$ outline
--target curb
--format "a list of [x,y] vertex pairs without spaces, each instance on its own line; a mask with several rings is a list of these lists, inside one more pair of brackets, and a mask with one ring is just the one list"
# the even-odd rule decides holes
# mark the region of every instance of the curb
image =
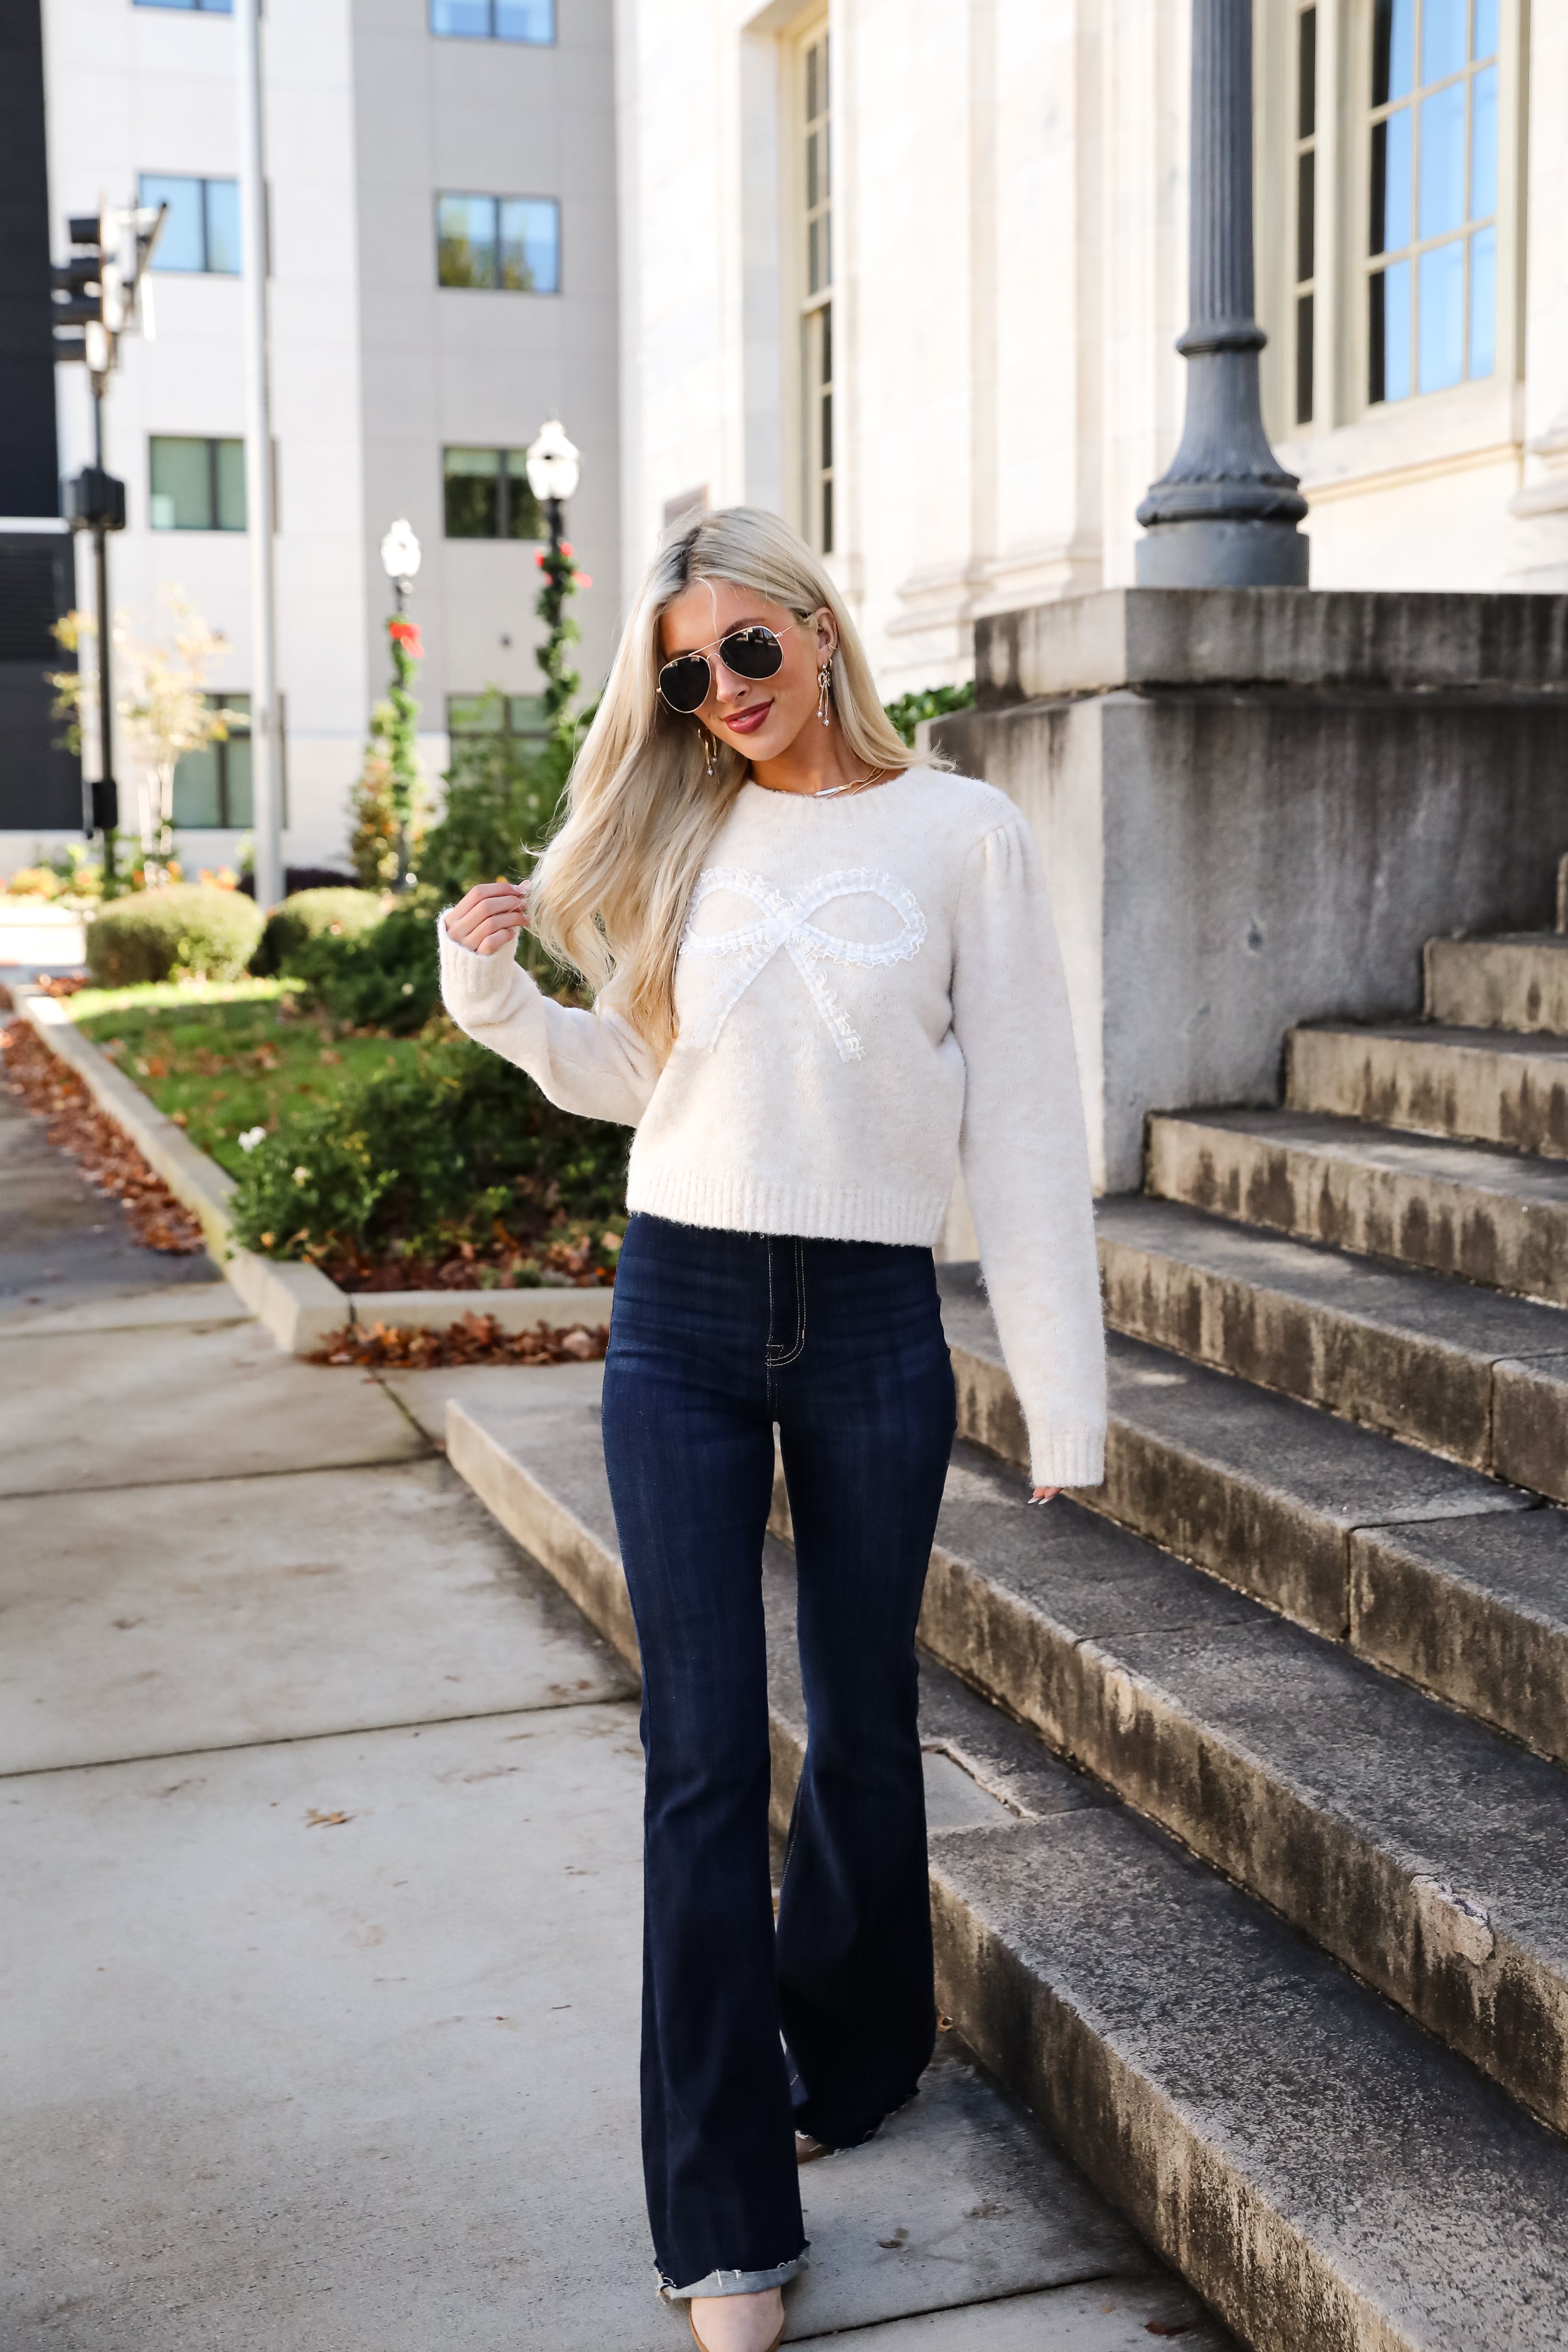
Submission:
[[229,1203],[235,1188],[235,1178],[202,1150],[81,1033],[62,1003],[28,982],[9,983],[14,1008],[47,1046],[79,1077],[100,1109],[120,1128],[177,1200],[199,1221],[209,1256],[283,1350],[307,1356],[319,1348],[330,1333],[356,1324],[394,1323],[405,1327],[444,1329],[466,1310],[488,1313],[506,1332],[608,1323],[613,1290],[554,1288],[510,1292],[423,1290],[349,1293],[316,1266],[272,1260],[232,1244]]

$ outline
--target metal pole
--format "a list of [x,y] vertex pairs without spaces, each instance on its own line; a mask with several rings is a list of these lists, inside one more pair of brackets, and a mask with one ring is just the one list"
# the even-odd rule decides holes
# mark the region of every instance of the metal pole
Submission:
[[278,904],[284,894],[281,830],[281,766],[277,716],[273,521],[274,498],[260,31],[260,0],[235,0],[235,26],[238,58],[240,204],[246,394],[246,492],[251,583],[252,675],[250,723],[256,901],[264,911]]
[[[113,879],[115,872],[114,832],[120,820],[113,762],[112,614],[110,600],[106,528],[100,521],[93,530],[96,615],[98,631],[98,665],[99,762],[99,782],[85,794],[88,834],[99,829],[103,835],[103,872],[106,882]],[[94,425],[95,467],[101,474],[104,468],[103,385],[95,376],[92,382]]]
[[1136,510],[1148,533],[1136,547],[1137,580],[1144,585],[1178,587],[1306,585],[1309,544],[1297,527],[1308,510],[1295,478],[1281,469],[1268,442],[1260,413],[1258,355],[1267,339],[1254,318],[1252,0],[1193,0],[1190,145],[1189,325],[1176,347],[1188,362],[1185,426],[1176,458]]
[[547,515],[552,557],[559,556],[561,548],[563,518],[561,499],[553,496],[547,499]]

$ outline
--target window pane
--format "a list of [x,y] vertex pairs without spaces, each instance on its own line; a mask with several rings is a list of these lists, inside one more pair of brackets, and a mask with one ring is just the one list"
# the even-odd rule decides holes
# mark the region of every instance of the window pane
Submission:
[[1375,0],[1374,25],[1374,106],[1380,106],[1410,94],[1413,74],[1414,0]]
[[543,737],[549,730],[542,697],[519,695],[507,698],[507,714],[508,730],[515,736],[525,739]]
[[204,530],[212,529],[210,466],[207,442],[203,438],[154,436],[150,444],[152,509],[154,528]]
[[151,266],[155,271],[202,271],[204,266],[203,184],[200,179],[144,173],[141,176],[139,200],[144,207],[168,204],[169,210]]
[[813,131],[808,135],[807,144],[806,194],[807,208],[814,208],[821,199],[821,192],[820,188],[818,165],[820,133]]
[[217,493],[216,527],[221,530],[244,531],[247,525],[245,446],[244,440],[225,438],[215,442],[215,468]]
[[1499,47],[1499,0],[1475,0],[1473,55],[1478,60],[1495,55]]
[[502,199],[501,204],[501,285],[510,289],[555,294],[559,289],[559,207],[553,199]]
[[[234,828],[249,828],[253,822],[253,803],[251,743],[247,725],[243,731],[236,731],[231,719],[231,735],[222,748],[226,784],[226,823]],[[282,772],[284,741],[280,731],[274,739],[278,773],[274,786],[281,797],[286,797],[286,779]]]
[[822,109],[818,94],[818,65],[819,45],[812,45],[806,53],[806,91],[805,112],[808,122],[814,121]]
[[1296,308],[1296,420],[1299,425],[1312,423],[1313,409],[1314,344],[1314,298],[1311,293],[1299,298]]
[[502,731],[504,718],[502,698],[493,691],[478,697],[447,696],[447,732],[455,737]]
[[[220,787],[220,745],[213,743],[181,756],[176,764],[173,780],[172,822],[177,828],[214,828],[222,823]],[[169,0],[160,0],[160,5],[167,5]]]
[[1482,218],[1496,211],[1498,181],[1498,69],[1494,65],[1474,76],[1471,169],[1470,217]]
[[1373,128],[1372,152],[1371,229],[1369,249],[1374,254],[1401,250],[1411,239],[1411,111],[1403,108]]
[[1496,324],[1496,229],[1489,226],[1470,238],[1470,306],[1469,373],[1472,379],[1483,379],[1492,374],[1495,364]]
[[498,38],[544,45],[551,44],[555,37],[553,0],[496,0],[495,30]]
[[489,0],[431,0],[431,31],[437,36],[483,37],[489,34]]
[[438,281],[445,287],[493,287],[497,281],[496,221],[497,201],[493,197],[460,194],[442,194],[437,203],[438,250]]
[[1432,83],[1459,70],[1466,63],[1469,0],[1424,0],[1421,46],[1423,83]]
[[238,274],[241,268],[238,181],[213,180],[204,183],[206,215],[206,270],[221,274]]
[[1297,224],[1297,260],[1296,276],[1298,282],[1310,281],[1314,276],[1315,178],[1315,151],[1310,150],[1298,157]]
[[499,529],[498,479],[500,467],[499,452],[483,449],[448,448],[444,455],[445,535],[450,538],[496,538]]
[[1298,86],[1298,138],[1310,139],[1315,132],[1316,45],[1316,7],[1312,6],[1302,10],[1299,23]]
[[514,540],[538,541],[548,536],[541,514],[527,478],[526,453],[520,449],[503,453],[507,487],[507,536]]
[[1420,102],[1419,226],[1422,239],[1440,236],[1460,226],[1464,222],[1465,118],[1466,93],[1464,81],[1454,82]]
[[1458,383],[1464,372],[1464,243],[1456,240],[1421,255],[1419,268],[1419,391],[1427,393]]
[[1372,402],[1395,401],[1409,396],[1412,386],[1411,365],[1411,270],[1409,262],[1399,262],[1373,276],[1369,282],[1370,302],[1369,334],[1369,398]]

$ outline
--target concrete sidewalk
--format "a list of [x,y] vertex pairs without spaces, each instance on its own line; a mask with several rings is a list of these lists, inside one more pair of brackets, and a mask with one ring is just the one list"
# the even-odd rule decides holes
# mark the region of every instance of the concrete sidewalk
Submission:
[[[90,1193],[22,1112],[0,1101],[0,1865],[8,1912],[0,2060],[7,2084],[0,2340],[7,2352],[660,2352],[688,2342],[684,2317],[654,2301],[636,2150],[641,1759],[626,1669],[448,1470],[426,1429],[426,1399],[279,1356],[201,1261],[160,1261],[128,1245],[115,1207]],[[803,2175],[813,2258],[791,2301],[791,2341],[831,2336],[874,2352],[1123,2352],[1169,2333],[1209,2352],[1225,2341],[1105,2205],[947,2041],[917,2102],[868,2148]],[[577,1378],[502,1369],[467,1381]]]

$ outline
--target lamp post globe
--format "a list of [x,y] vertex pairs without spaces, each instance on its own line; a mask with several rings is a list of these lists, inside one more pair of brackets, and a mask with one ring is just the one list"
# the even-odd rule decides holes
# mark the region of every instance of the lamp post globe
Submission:
[[422,552],[418,540],[406,518],[399,518],[392,523],[381,542],[380,552],[382,566],[393,586],[400,615],[404,610],[409,591],[421,565]]
[[552,553],[559,552],[561,542],[561,508],[574,494],[580,481],[580,452],[569,439],[558,417],[549,418],[526,453],[526,469],[530,490],[547,515]]

